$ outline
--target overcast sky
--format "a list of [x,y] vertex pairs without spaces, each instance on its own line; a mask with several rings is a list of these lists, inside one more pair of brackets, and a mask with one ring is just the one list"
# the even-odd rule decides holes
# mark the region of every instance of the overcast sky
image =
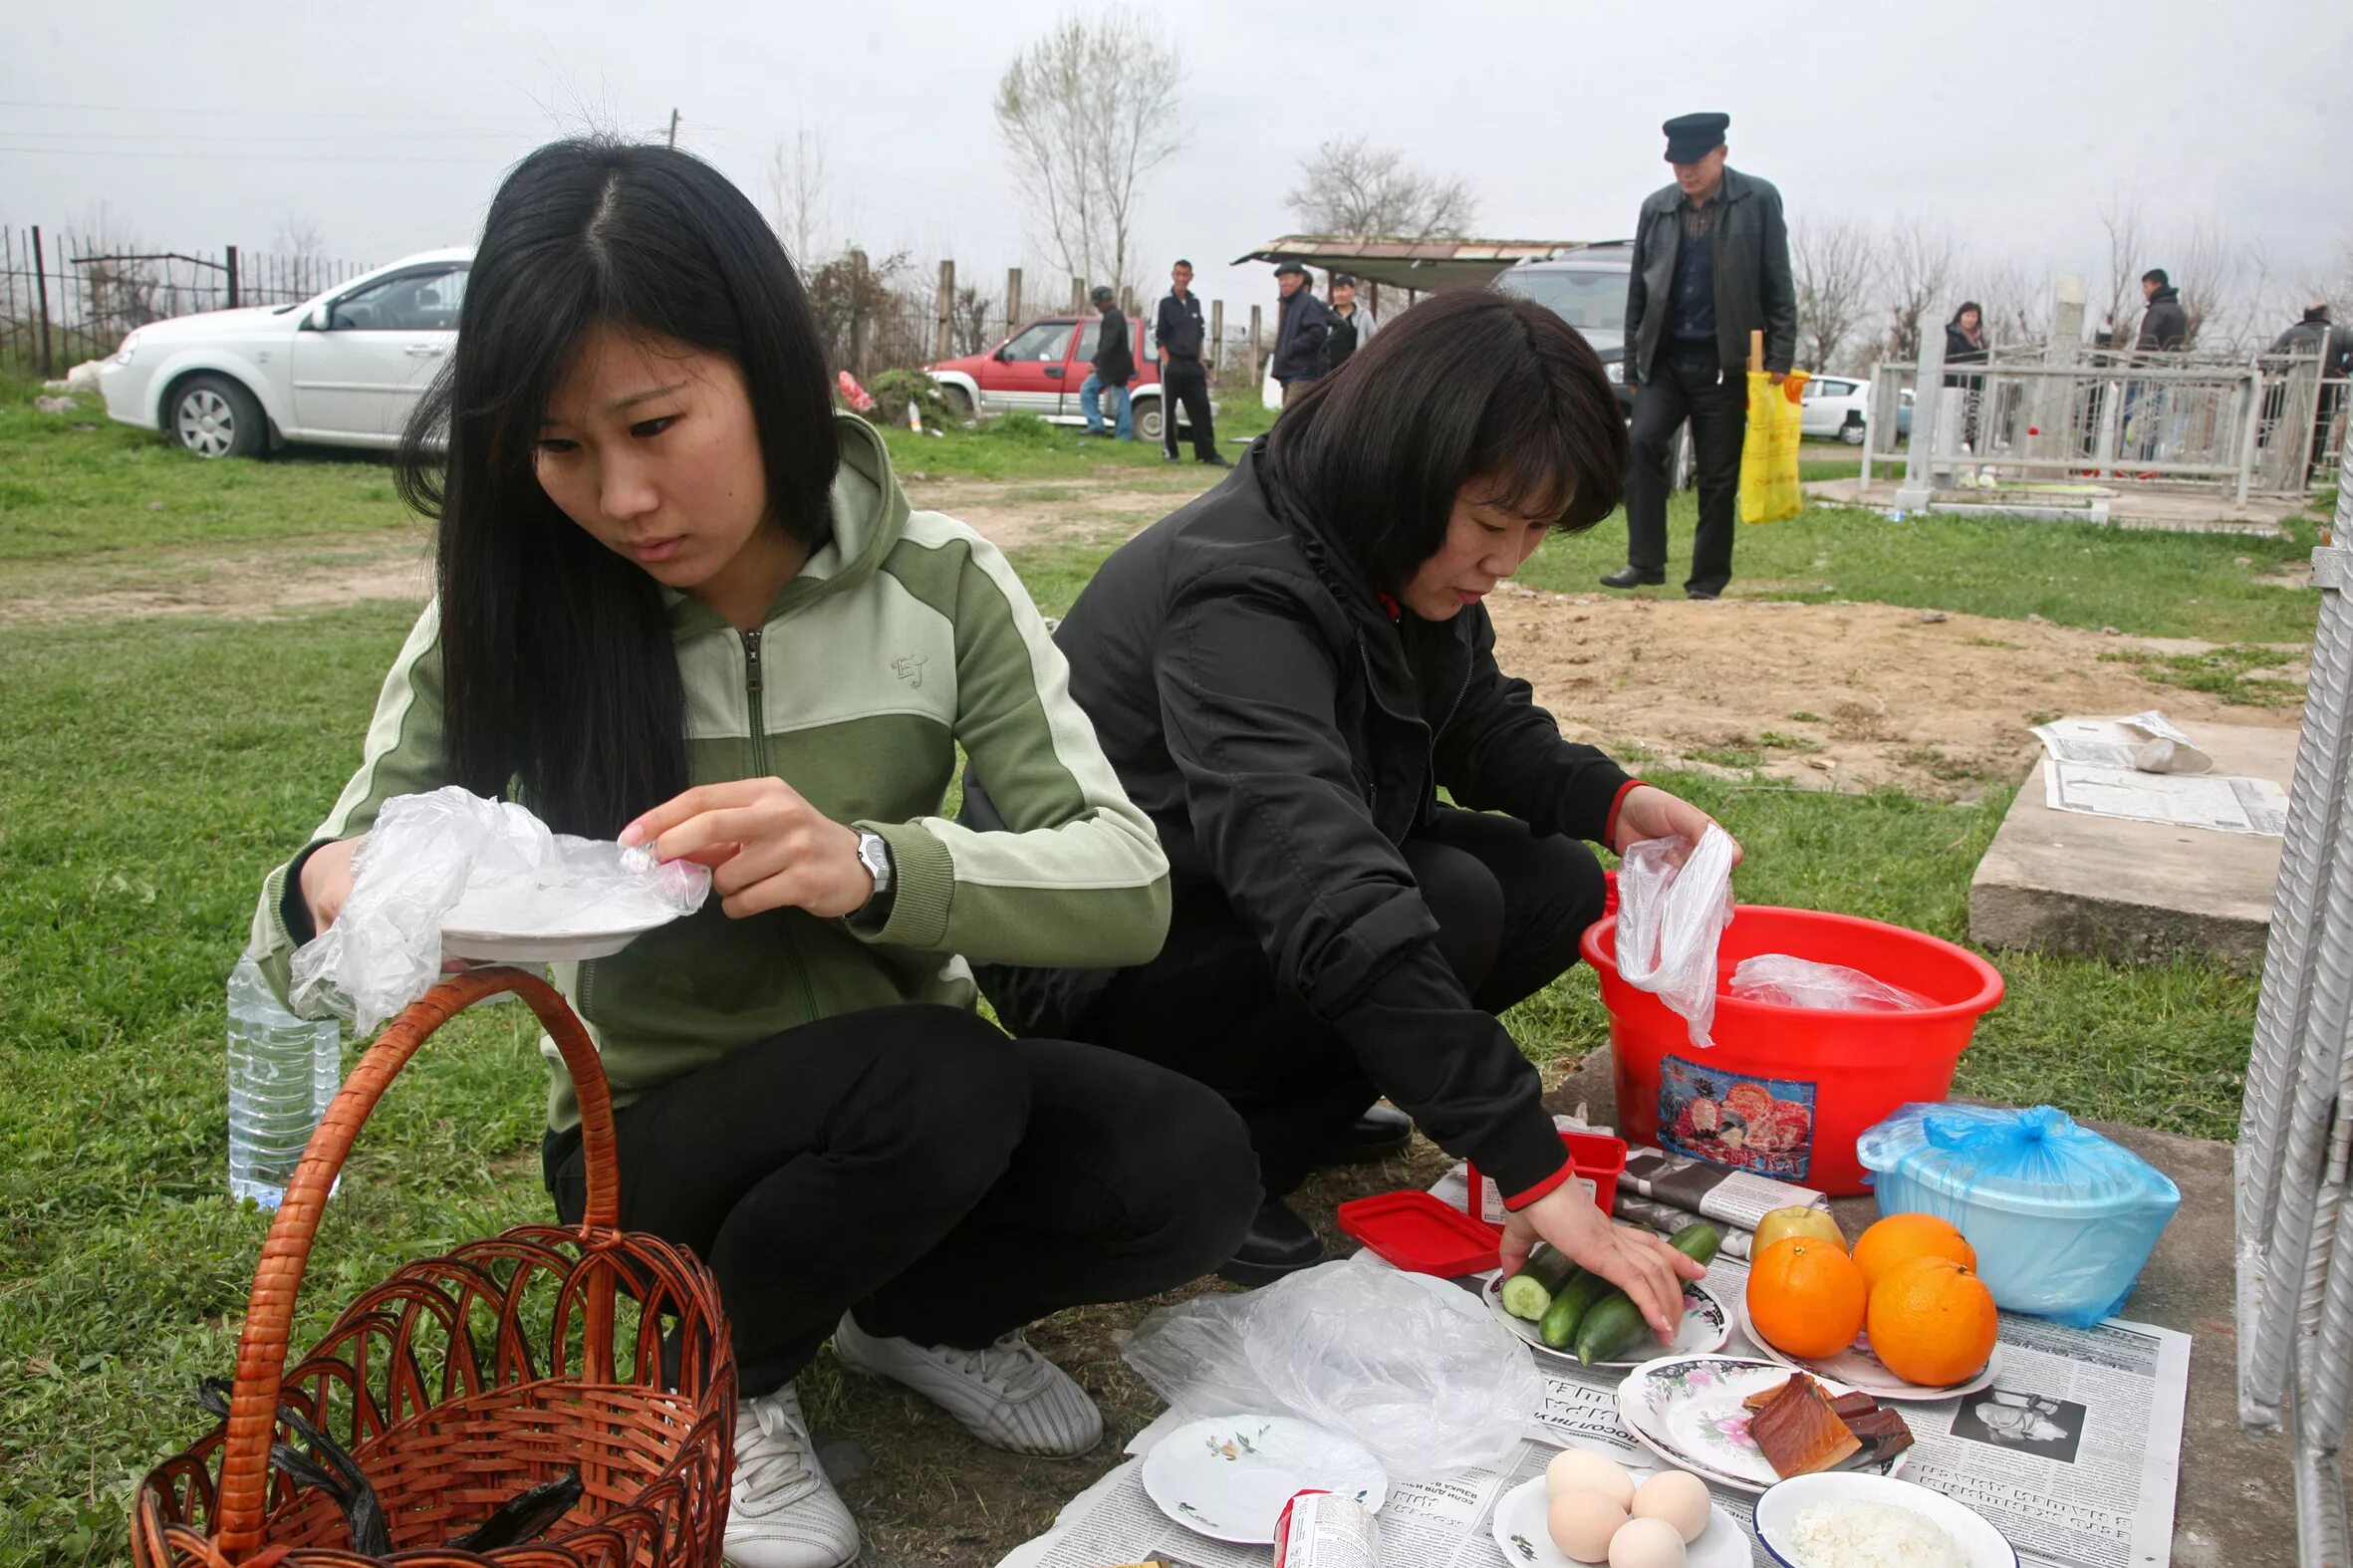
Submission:
[[[1728,111],[1733,164],[1777,182],[1792,218],[1937,216],[1983,254],[2087,272],[2096,296],[2106,257],[2097,213],[2113,192],[2140,193],[2158,266],[2168,237],[2201,216],[2266,248],[2274,270],[2298,277],[2340,272],[2352,237],[2353,8],[2338,0],[2149,0],[2129,7],[2070,0],[1966,4],[1538,3],[1209,4],[1164,6],[1185,58],[1185,144],[1150,185],[1143,240],[1156,283],[1178,252],[1201,266],[1200,292],[1241,310],[1275,295],[1267,268],[1224,263],[1293,226],[1284,203],[1300,154],[1327,136],[1362,133],[1474,183],[1481,234],[1576,240],[1626,235],[1639,199],[1667,179],[1659,121],[1689,109]],[[537,141],[588,122],[658,136],[678,110],[680,144],[710,157],[766,206],[768,150],[802,123],[822,129],[829,146],[834,240],[943,257],[993,285],[1014,262],[1045,272],[988,112],[995,79],[1016,50],[1065,9],[1026,1],[685,7],[613,3],[205,6],[115,0],[104,8],[12,4],[0,38],[0,223],[83,227],[99,213],[156,250],[266,249],[290,217],[313,224],[329,256],[376,262],[471,237],[502,169]]]

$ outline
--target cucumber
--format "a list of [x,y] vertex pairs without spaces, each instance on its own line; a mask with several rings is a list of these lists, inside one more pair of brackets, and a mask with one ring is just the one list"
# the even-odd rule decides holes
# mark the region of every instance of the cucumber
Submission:
[[1506,1313],[1530,1322],[1539,1322],[1550,1304],[1553,1294],[1576,1267],[1568,1258],[1547,1246],[1537,1248],[1520,1270],[1502,1283],[1499,1300]]
[[1566,1349],[1573,1343],[1580,1322],[1592,1303],[1608,1293],[1612,1287],[1604,1277],[1580,1267],[1574,1270],[1553,1294],[1551,1302],[1539,1323],[1539,1334],[1546,1345],[1555,1349]]
[[[1575,1333],[1575,1350],[1581,1365],[1618,1360],[1635,1348],[1650,1330],[1641,1313],[1622,1290],[1613,1290],[1584,1313]],[[1700,1223],[1688,1226],[1671,1238],[1670,1244],[1703,1265],[1712,1261],[1721,1244],[1720,1232],[1712,1225]]]

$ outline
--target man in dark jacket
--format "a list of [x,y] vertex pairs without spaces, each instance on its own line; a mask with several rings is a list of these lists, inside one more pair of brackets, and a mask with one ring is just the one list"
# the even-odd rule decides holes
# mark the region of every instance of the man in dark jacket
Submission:
[[1378,323],[1371,310],[1357,304],[1357,281],[1350,274],[1336,273],[1331,277],[1329,289],[1333,322],[1327,341],[1327,372],[1336,371],[1360,348],[1369,343],[1378,329]]
[[1181,404],[1192,438],[1196,461],[1216,466],[1232,466],[1216,449],[1212,409],[1203,355],[1205,332],[1201,303],[1189,288],[1194,272],[1188,260],[1178,259],[1172,268],[1172,291],[1158,305],[1155,330],[1161,376],[1164,458],[1170,462],[1177,461],[1177,407]]
[[2180,302],[2179,290],[2171,285],[2167,272],[2160,268],[2145,273],[2142,282],[2147,307],[2135,346],[2136,352],[2180,352],[2189,346],[2190,327],[2186,312]]
[[[2316,302],[2305,309],[2299,322],[2280,334],[2267,351],[2273,356],[2319,357],[2321,383],[2315,407],[2315,420],[2306,471],[2307,482],[2325,456],[2338,411],[2344,403],[2348,377],[2353,377],[2353,332],[2333,324],[2332,308],[2325,302]],[[2276,419],[2285,387],[2274,387],[2266,395],[2266,417]]]
[[1288,259],[1276,265],[1275,274],[1281,298],[1271,372],[1282,389],[1285,408],[1324,373],[1332,319],[1330,311],[1315,295],[1305,266]]
[[1114,398],[1117,439],[1133,441],[1132,405],[1128,386],[1137,375],[1128,322],[1116,304],[1113,289],[1098,285],[1092,292],[1092,302],[1102,312],[1091,372],[1081,387],[1081,406],[1090,436],[1107,436],[1114,432],[1106,427],[1099,400],[1102,392],[1108,390]]
[[1625,326],[1625,379],[1635,393],[1626,499],[1629,536],[1628,565],[1600,579],[1605,587],[1628,588],[1665,582],[1670,457],[1677,429],[1689,418],[1697,455],[1699,513],[1686,594],[1697,600],[1715,600],[1730,580],[1738,480],[1745,425],[1745,374],[1751,330],[1764,332],[1765,367],[1777,386],[1793,366],[1797,332],[1795,293],[1780,195],[1770,183],[1725,167],[1727,115],[1695,113],[1664,123],[1676,181],[1645,200],[1637,218]]

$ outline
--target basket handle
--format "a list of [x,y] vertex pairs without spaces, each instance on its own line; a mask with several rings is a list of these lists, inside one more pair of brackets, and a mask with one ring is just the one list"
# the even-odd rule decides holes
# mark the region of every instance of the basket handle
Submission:
[[214,1522],[215,1548],[231,1561],[260,1549],[267,1494],[269,1448],[274,1436],[293,1311],[324,1205],[361,1128],[394,1077],[435,1030],[472,1003],[510,990],[524,999],[554,1040],[571,1075],[580,1111],[586,1189],[583,1233],[619,1229],[619,1180],[610,1087],[594,1044],[564,998],[544,980],[512,966],[469,969],[440,982],[401,1012],[370,1045],[335,1097],[306,1147],[263,1245],[239,1342]]

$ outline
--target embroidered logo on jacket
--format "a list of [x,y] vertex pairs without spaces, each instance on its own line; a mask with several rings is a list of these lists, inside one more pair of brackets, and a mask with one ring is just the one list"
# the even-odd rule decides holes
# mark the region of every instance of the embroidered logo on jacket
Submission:
[[891,666],[898,677],[908,682],[912,688],[919,689],[923,679],[923,667],[927,660],[924,656],[905,655],[893,660]]

